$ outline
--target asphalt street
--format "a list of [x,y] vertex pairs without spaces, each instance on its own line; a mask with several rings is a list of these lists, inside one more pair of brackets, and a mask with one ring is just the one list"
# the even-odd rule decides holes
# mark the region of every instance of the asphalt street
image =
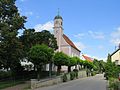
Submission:
[[92,77],[88,77],[80,79],[75,80],[60,84],[46,87],[44,87],[36,89],[37,90],[106,90],[107,81],[105,80],[103,74],[99,74],[97,75]]

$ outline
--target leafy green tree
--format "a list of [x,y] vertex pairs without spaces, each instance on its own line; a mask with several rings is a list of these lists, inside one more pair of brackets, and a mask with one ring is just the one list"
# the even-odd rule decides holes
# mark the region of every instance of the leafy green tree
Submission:
[[105,65],[106,63],[102,60],[100,60],[94,59],[93,63],[95,66],[94,65],[94,70],[98,72],[99,73],[101,73],[105,71]]
[[33,44],[34,42],[34,36],[35,30],[33,29],[25,29],[23,33],[24,34],[19,37],[19,38],[23,45],[24,53],[24,57],[27,57],[27,54],[32,46],[35,44]]
[[[24,54],[25,58],[27,58],[27,54],[31,47],[37,44],[44,44],[51,48],[55,50],[59,47],[57,47],[57,42],[55,37],[54,39],[54,35],[49,32],[50,31],[44,30],[40,32],[35,32],[35,30],[33,29],[26,29],[23,34],[24,35],[20,36],[20,39],[24,46]],[[49,62],[49,73],[50,71],[49,76],[51,77],[52,68],[53,62],[51,62],[53,61]]]
[[86,60],[84,62],[83,60],[84,68],[91,70],[90,71],[94,68],[92,67],[94,67],[93,62],[90,62]]
[[80,58],[75,56],[73,58],[76,62],[75,68],[77,69],[77,65],[79,64]]
[[22,57],[23,53],[22,54],[23,50],[22,50],[23,48],[22,44],[19,40],[17,36],[18,34],[18,30],[23,29],[24,29],[24,24],[26,21],[25,22],[26,17],[22,16],[18,13],[18,10],[15,4],[15,0],[0,0],[0,59],[1,61],[3,66],[8,69],[9,67],[12,71],[13,70],[15,66],[16,68],[16,63],[20,63],[20,61]]
[[78,62],[79,66],[80,65],[79,69],[82,69],[83,65],[83,60],[80,59]]
[[60,72],[62,64],[63,65],[67,65],[69,62],[69,57],[65,54],[62,52],[59,52],[55,53],[55,54],[53,58],[54,60],[54,64],[58,67],[57,70],[59,74]]
[[108,55],[107,62],[105,66],[105,73],[106,79],[113,78],[118,78],[118,77],[120,70],[119,71],[119,66],[116,65],[115,62],[111,62],[111,58],[109,53]]
[[[36,37],[35,35],[36,38],[39,37],[39,39],[37,39],[36,43],[40,44],[44,44],[48,46],[49,47],[50,47],[55,50],[58,48],[56,39],[53,34],[52,34],[48,31],[46,30],[41,31],[40,33],[36,33]],[[39,42],[38,43],[38,41],[39,41]]]
[[76,65],[77,63],[77,61],[75,57],[69,57],[69,60],[67,64],[68,68],[68,72],[71,72],[71,67]]
[[23,34],[24,35],[20,36],[20,40],[21,40],[24,46],[26,52],[28,52],[31,47],[37,44],[44,44],[51,48],[55,50],[59,47],[57,47],[57,42],[55,38],[54,39],[54,35],[49,32],[50,31],[44,30],[40,32],[35,32],[35,30],[33,29],[26,29]]
[[52,57],[54,53],[53,49],[52,49],[47,46],[42,44],[43,45],[36,45],[31,48],[29,52],[29,61],[31,62],[36,66],[38,74],[38,79],[40,79],[40,73],[43,65],[44,65],[48,63],[52,60]]

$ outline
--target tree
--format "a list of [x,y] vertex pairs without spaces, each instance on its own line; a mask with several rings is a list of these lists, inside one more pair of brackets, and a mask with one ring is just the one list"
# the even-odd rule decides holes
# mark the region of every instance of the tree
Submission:
[[[38,44],[44,44],[47,45],[48,47],[50,47],[55,50],[58,48],[56,39],[53,34],[50,33],[49,31],[46,30],[41,31],[40,33],[35,33],[36,35],[35,35],[35,38],[38,38],[38,39],[36,39],[36,43],[38,43]],[[39,37],[39,38],[38,38]]]
[[105,65],[105,73],[106,79],[113,78],[118,78],[119,72],[120,72],[119,68],[120,67],[116,65],[115,62],[111,62],[110,54],[108,54],[107,63]]
[[[57,47],[57,42],[55,37],[54,39],[54,35],[49,32],[50,31],[44,30],[40,32],[35,32],[35,30],[33,29],[26,29],[23,34],[24,35],[20,36],[20,39],[24,46],[24,58],[27,58],[27,55],[31,47],[37,44],[44,44],[51,48],[55,50],[59,47]],[[51,78],[52,67],[53,63],[52,65],[53,62],[51,61],[49,64],[49,73],[50,71],[49,75]]]
[[27,57],[27,54],[32,46],[36,44],[32,44],[34,43],[34,36],[35,30],[33,29],[25,29],[23,33],[24,34],[19,37],[19,38],[23,45],[24,53],[24,57]]
[[69,62],[69,57],[65,54],[62,52],[59,52],[55,53],[55,54],[53,58],[54,60],[54,64],[59,67],[57,69],[58,73],[60,73],[60,72],[62,64],[63,65],[67,65]]
[[40,73],[43,65],[44,65],[48,63],[49,63],[54,53],[53,49],[49,48],[48,46],[41,44],[43,45],[36,45],[31,48],[28,55],[29,55],[29,61],[31,62],[36,66],[38,74],[38,81],[40,78]]
[[15,66],[16,68],[16,63],[20,63],[20,59],[21,59],[23,54],[22,53],[22,48],[23,48],[22,44],[19,40],[17,36],[18,34],[18,30],[23,29],[24,29],[24,24],[26,21],[25,22],[26,17],[22,16],[20,16],[19,12],[18,14],[18,10],[15,4],[15,0],[0,0],[0,59],[2,63],[3,66],[8,69],[9,67],[12,71],[13,70]]
[[80,59],[78,62],[78,65],[79,63],[81,70],[83,66],[83,60]]
[[90,62],[86,60],[82,63],[84,64],[84,68],[89,69],[91,71],[93,68],[94,67],[93,62]]
[[44,30],[40,32],[35,32],[35,30],[33,29],[26,29],[23,34],[24,35],[20,36],[20,40],[21,40],[24,46],[25,51],[28,52],[31,47],[37,44],[44,44],[51,48],[55,50],[59,47],[57,47],[57,42],[55,37],[54,39],[54,35],[49,32],[50,31]]
[[77,61],[75,57],[69,57],[69,62],[67,64],[68,68],[68,72],[71,72],[71,66],[75,66],[77,63]]

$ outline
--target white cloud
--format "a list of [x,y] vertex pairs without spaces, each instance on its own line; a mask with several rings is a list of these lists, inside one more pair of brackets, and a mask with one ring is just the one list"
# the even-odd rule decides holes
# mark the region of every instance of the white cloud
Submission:
[[36,27],[34,27],[36,32],[41,32],[39,31],[45,30],[52,31],[53,29],[53,21],[48,21],[47,23],[43,24],[38,24],[34,26]]
[[111,38],[110,42],[116,45],[118,45],[120,42],[120,27],[119,27],[116,29],[117,30],[111,33]]
[[32,16],[33,14],[33,12],[31,11],[27,12],[25,12],[25,15],[28,16]]
[[91,37],[95,39],[104,39],[105,38],[104,33],[100,32],[87,31],[89,32],[85,33],[80,33],[76,35],[73,36],[80,39],[81,39],[85,36],[87,36]]
[[102,32],[98,32],[88,31],[88,34],[94,38],[95,39],[104,39],[105,37],[103,33]]
[[73,36],[80,39],[86,35],[84,33],[80,33],[76,35]]
[[79,48],[81,50],[85,49],[86,47],[83,43],[79,42],[74,42],[74,43],[78,49]]
[[99,45],[98,48],[100,49],[104,49],[104,46],[103,45]]

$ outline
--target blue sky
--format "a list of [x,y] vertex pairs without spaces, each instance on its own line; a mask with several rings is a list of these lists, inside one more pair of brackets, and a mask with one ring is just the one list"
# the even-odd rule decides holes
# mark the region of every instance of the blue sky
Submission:
[[27,16],[27,21],[25,25],[28,28],[34,28],[37,30],[35,31],[40,31],[43,29],[47,29],[51,31],[53,26],[53,20],[56,15],[57,15],[58,9],[59,7],[60,9],[60,14],[63,18],[64,21],[63,22],[64,33],[79,47],[82,52],[80,53],[86,54],[92,57],[94,57],[100,59],[104,59],[106,58],[108,53],[110,53],[114,52],[115,48],[116,45],[117,47],[120,42],[120,0],[17,0],[16,3],[17,7],[19,8],[19,12],[23,15]]

